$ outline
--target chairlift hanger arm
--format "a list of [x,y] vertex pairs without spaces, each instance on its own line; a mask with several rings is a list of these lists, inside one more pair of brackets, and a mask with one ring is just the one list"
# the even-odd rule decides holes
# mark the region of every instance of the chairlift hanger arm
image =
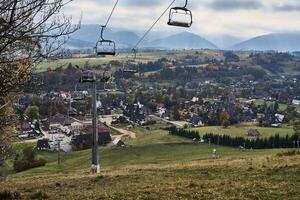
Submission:
[[186,8],[188,3],[188,0],[186,0],[185,3],[184,7],[182,8]]
[[120,0],[116,0],[116,3],[115,3],[113,8],[105,24],[106,25],[101,25],[102,30],[101,28],[101,34],[99,39],[98,40],[102,39],[103,41],[103,34],[104,30],[108,25],[113,14],[119,1]]
[[100,36],[102,42],[104,40],[103,35],[105,28],[105,26],[101,26],[101,35]]

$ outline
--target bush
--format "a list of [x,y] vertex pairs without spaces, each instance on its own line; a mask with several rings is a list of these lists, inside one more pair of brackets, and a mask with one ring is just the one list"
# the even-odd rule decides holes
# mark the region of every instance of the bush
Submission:
[[32,147],[28,147],[24,149],[23,150],[22,155],[17,155],[14,162],[14,170],[18,172],[24,171],[33,168],[43,166],[47,163],[47,160],[43,158],[38,158],[40,159],[35,158],[35,156],[34,151]]
[[155,125],[157,122],[154,120],[150,120],[146,122],[145,125],[146,126]]
[[38,191],[34,193],[30,196],[30,199],[40,200],[44,199],[48,199],[49,197],[49,195],[45,192],[38,190],[40,191]]
[[230,125],[230,121],[229,120],[225,120],[222,122],[222,126],[225,128],[228,128]]
[[0,192],[0,199],[3,200],[10,200],[15,199],[13,200],[20,199],[21,199],[21,197],[19,193],[18,192],[5,190],[5,191]]

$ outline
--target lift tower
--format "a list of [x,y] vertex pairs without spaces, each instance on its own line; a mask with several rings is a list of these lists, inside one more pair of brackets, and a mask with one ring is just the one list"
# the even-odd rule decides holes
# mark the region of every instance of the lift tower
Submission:
[[82,73],[80,80],[81,83],[92,83],[92,106],[93,114],[92,119],[93,117],[92,124],[93,129],[92,138],[92,159],[91,172],[94,173],[100,173],[99,155],[98,146],[98,132],[97,117],[98,119],[97,112],[97,104],[96,106],[97,100],[97,80],[95,72],[87,71]]

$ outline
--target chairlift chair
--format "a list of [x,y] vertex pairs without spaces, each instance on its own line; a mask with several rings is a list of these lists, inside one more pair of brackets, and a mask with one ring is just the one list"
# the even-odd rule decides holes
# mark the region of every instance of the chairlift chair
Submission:
[[80,80],[81,83],[91,82],[95,82],[96,81],[96,77],[95,73],[94,73],[90,71],[84,71],[86,72],[82,72]]
[[108,55],[115,56],[116,54],[116,46],[114,41],[108,40],[101,40],[97,42],[96,47],[96,54],[99,56],[104,56]]
[[[130,74],[134,74],[138,73],[138,70],[136,70],[125,68],[125,65],[128,64],[128,60],[127,63],[125,60],[123,63],[123,68],[122,72],[125,73]],[[135,60],[136,58],[137,51],[134,47],[134,49],[132,49],[133,57]]]
[[171,8],[169,14],[169,18],[168,25],[173,26],[183,27],[187,28],[191,27],[192,23],[193,23],[193,19],[191,10],[190,10],[186,8],[188,1],[186,0],[184,7],[175,7]]
[[100,38],[97,42],[96,45],[95,50],[97,55],[100,56],[100,55],[104,56],[108,55],[115,56],[116,54],[116,47],[115,42],[111,40],[107,40],[103,38],[103,33],[106,27],[104,26],[102,26]]

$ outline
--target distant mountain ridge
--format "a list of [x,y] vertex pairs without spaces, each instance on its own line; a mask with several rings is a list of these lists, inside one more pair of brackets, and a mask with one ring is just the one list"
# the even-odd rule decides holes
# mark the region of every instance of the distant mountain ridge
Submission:
[[[269,50],[278,51],[300,51],[300,33],[283,33],[271,34],[259,36],[243,41],[240,39],[229,35],[209,36],[203,37],[193,33],[187,32],[175,33],[171,35],[167,33],[160,34],[159,31],[155,33],[151,34],[141,43],[140,48],[167,49],[174,49],[178,50],[185,49],[219,49],[239,51],[271,51]],[[101,28],[99,25],[91,24],[84,24],[78,31],[71,35],[70,41],[66,44],[65,48],[76,49],[89,49],[94,47],[96,42],[100,36]],[[126,48],[132,48],[140,38],[138,34],[129,30],[114,30],[107,28],[104,33],[104,39],[115,40],[117,49]],[[140,35],[143,32],[139,32]]]
[[170,49],[219,49],[216,45],[202,37],[198,35],[191,33],[187,32],[183,32],[178,34],[177,34],[166,37],[161,39],[155,40],[149,43],[149,45],[151,45],[154,47],[158,47]]
[[[170,36],[159,38],[154,39],[150,41],[146,40],[141,43],[141,48],[146,48],[169,49],[205,49],[203,48],[212,49],[217,49],[216,45],[204,38],[198,35],[192,33],[186,32],[175,34]],[[99,25],[83,25],[80,30],[71,35],[71,40],[67,43],[66,48],[76,49],[87,48],[93,48],[96,42],[100,36],[101,29]],[[119,31],[115,32],[109,29],[106,29],[102,38],[112,40],[116,43],[117,48],[131,48],[140,40],[140,36],[135,33],[131,31]]]
[[240,43],[230,48],[230,49],[235,50],[249,50],[264,51],[268,51],[272,50],[277,51],[299,51],[300,49],[300,33],[280,33],[278,34],[270,34],[256,37]]

